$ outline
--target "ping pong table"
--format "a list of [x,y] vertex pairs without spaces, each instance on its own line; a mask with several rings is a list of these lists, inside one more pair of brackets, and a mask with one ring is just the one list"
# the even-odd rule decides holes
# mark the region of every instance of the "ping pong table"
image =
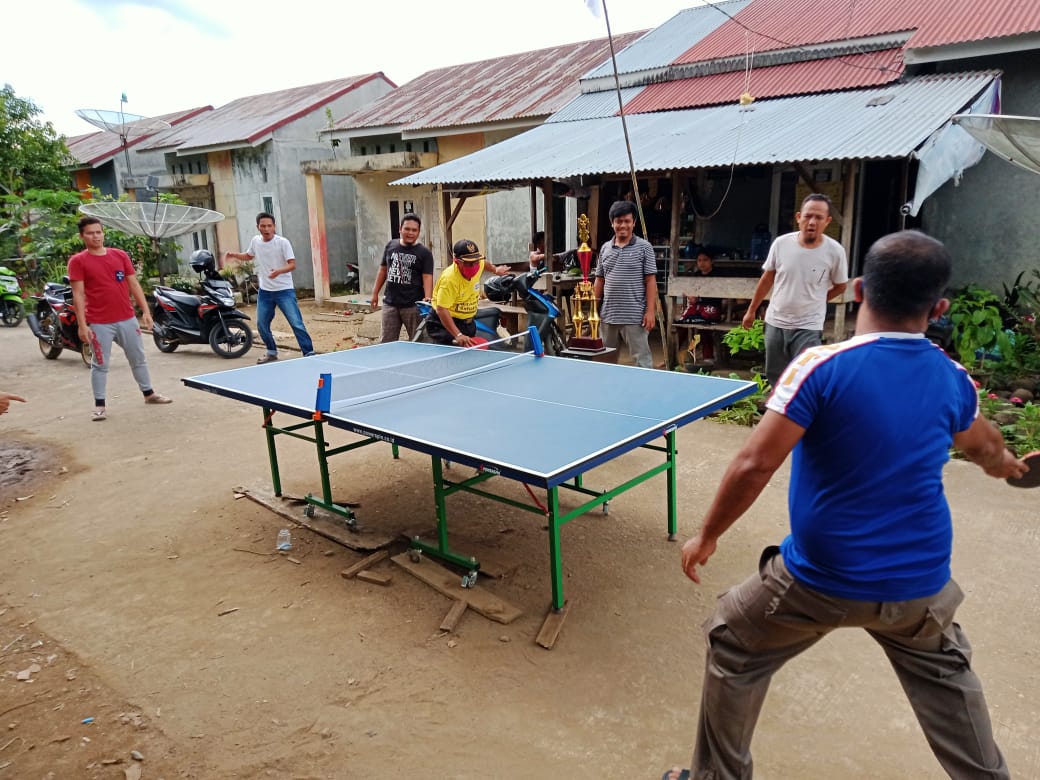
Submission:
[[[674,540],[677,527],[676,430],[755,391],[755,382],[519,353],[406,342],[396,342],[183,378],[185,385],[262,407],[275,495],[282,494],[275,438],[283,434],[315,443],[322,485],[322,496],[307,495],[309,513],[315,505],[343,517],[348,525],[357,523],[353,511],[332,501],[328,457],[371,444],[390,443],[396,458],[399,446],[431,455],[437,519],[437,543],[413,539],[412,548],[467,569],[462,585],[473,585],[480,562],[451,548],[448,537],[447,497],[459,491],[470,492],[548,518],[553,611],[564,609],[561,526],[626,491],[661,473],[667,473],[667,535]],[[639,447],[663,453],[663,462],[611,489],[593,490],[583,484],[584,473]],[[546,491],[546,502],[530,505],[482,489],[481,484],[497,475]],[[333,449],[325,442],[324,425],[349,431],[363,438]],[[473,477],[451,480],[444,475],[444,462],[468,465],[478,470]],[[560,508],[560,489],[576,492],[585,501],[569,511]],[[278,428],[272,421],[276,411],[306,420]],[[318,380],[322,374],[326,408],[319,410]]]

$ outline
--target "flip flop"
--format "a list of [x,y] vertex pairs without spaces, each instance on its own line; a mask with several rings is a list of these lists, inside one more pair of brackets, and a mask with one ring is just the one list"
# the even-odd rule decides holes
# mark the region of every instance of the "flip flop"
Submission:
[[106,418],[106,412],[105,408],[100,410],[95,410],[92,414],[91,421],[104,421]]
[[[690,780],[691,775],[689,769],[683,769],[678,776],[678,780]],[[669,780],[669,775],[673,770],[666,770],[662,776],[662,780]]]

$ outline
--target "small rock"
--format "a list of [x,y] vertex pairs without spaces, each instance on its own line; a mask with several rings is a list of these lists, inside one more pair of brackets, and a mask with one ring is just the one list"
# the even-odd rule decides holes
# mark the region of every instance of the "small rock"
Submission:
[[511,638],[507,635],[502,635],[498,638],[500,642],[507,643],[511,641]]
[[449,648],[453,648],[457,646],[457,641],[453,639],[447,642],[447,647]]
[[136,750],[131,750],[130,755],[133,760],[138,761],[144,761],[144,757],[142,753]]

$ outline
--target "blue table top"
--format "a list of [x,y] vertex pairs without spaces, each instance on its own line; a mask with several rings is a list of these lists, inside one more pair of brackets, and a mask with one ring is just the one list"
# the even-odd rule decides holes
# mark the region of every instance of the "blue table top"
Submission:
[[[332,374],[332,403],[325,419],[334,426],[496,472],[533,484],[552,487],[664,434],[667,430],[694,421],[755,391],[755,382],[568,359],[482,350],[468,350],[423,343],[397,342],[211,373],[183,379],[185,385],[306,418],[313,417],[319,374]],[[434,379],[443,370],[452,375],[445,381]]]

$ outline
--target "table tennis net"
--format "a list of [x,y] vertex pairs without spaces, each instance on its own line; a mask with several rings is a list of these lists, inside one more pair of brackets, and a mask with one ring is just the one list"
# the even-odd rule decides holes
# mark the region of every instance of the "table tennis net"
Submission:
[[331,402],[332,408],[351,406],[439,384],[447,383],[460,378],[501,368],[520,360],[531,359],[530,353],[507,353],[477,349],[465,349],[379,368],[334,375],[332,379]]

